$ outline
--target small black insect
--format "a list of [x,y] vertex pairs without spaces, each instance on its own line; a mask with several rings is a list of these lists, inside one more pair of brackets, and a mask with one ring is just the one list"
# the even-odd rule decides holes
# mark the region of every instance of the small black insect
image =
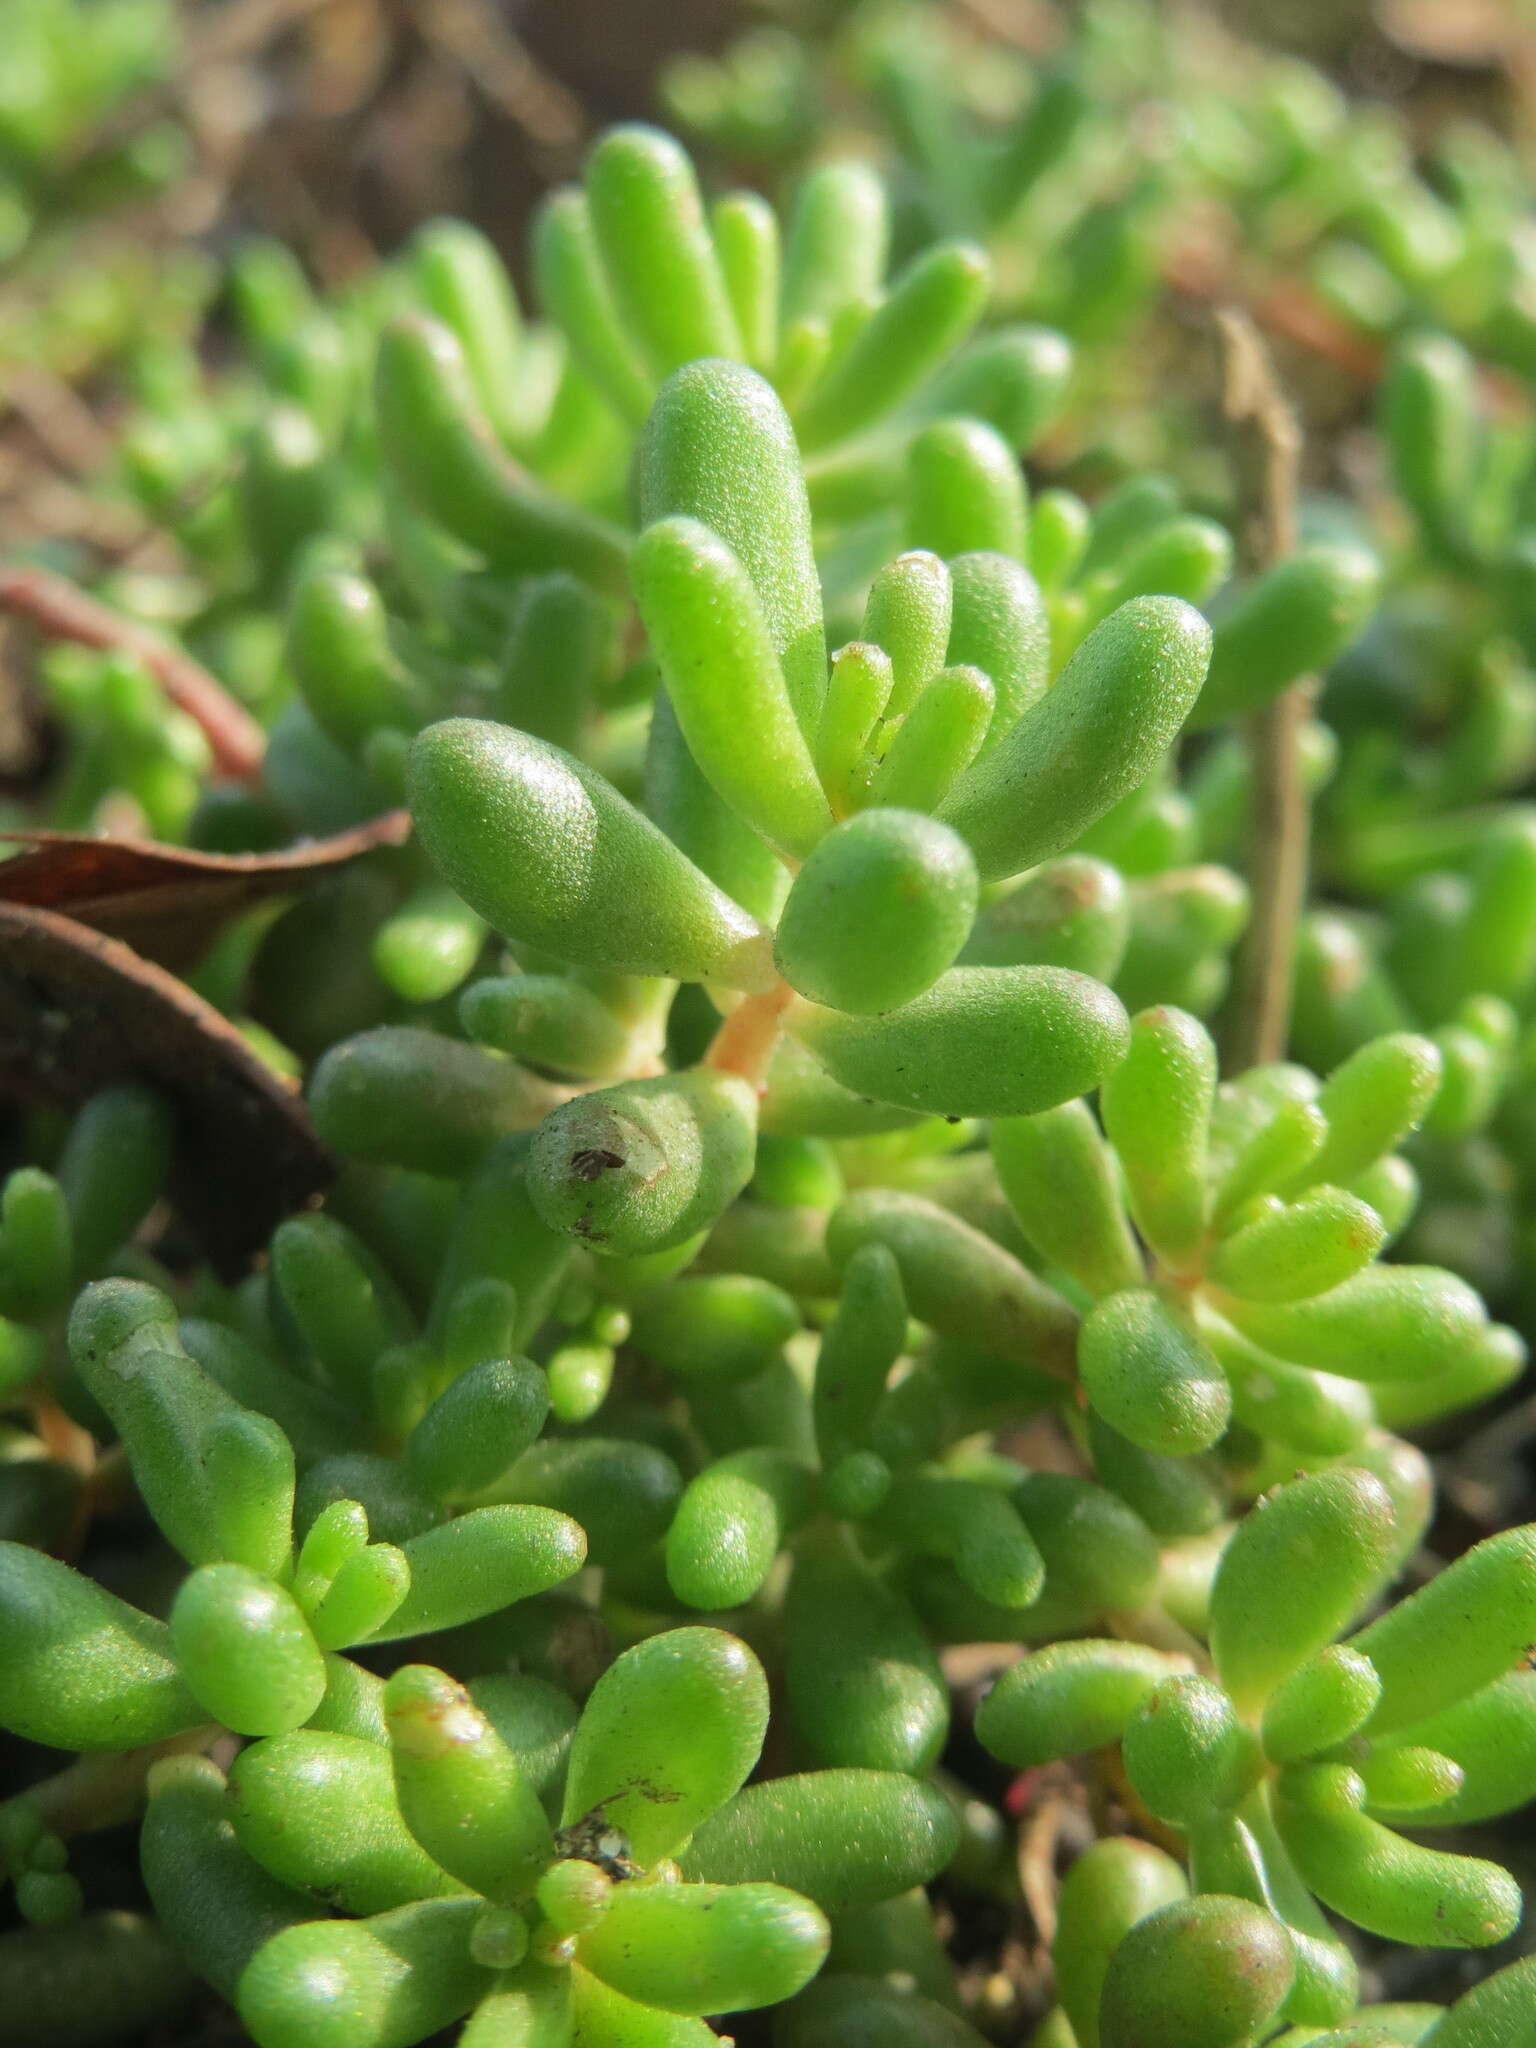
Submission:
[[599,1805],[569,1827],[558,1831],[554,1837],[560,1858],[591,1862],[612,1880],[618,1882],[641,1876],[641,1868],[630,1859],[628,1839],[621,1830],[606,1823],[604,1806]]

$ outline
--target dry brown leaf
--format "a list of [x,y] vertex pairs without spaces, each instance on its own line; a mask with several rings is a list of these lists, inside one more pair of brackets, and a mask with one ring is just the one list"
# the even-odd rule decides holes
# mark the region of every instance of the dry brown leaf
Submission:
[[0,833],[0,839],[29,849],[0,864],[0,903],[52,910],[128,944],[147,959],[180,971],[194,964],[233,917],[266,898],[291,893],[379,847],[402,845],[411,832],[409,813],[399,809],[343,833],[263,854],[217,855],[154,842],[40,831]]
[[73,1107],[107,1084],[134,1078],[158,1090],[173,1107],[178,1122],[170,1193],[183,1219],[223,1278],[237,1278],[280,1220],[321,1191],[333,1177],[335,1162],[315,1134],[301,1097],[270,1070],[228,1020],[181,982],[122,943],[52,910],[0,902],[0,1090],[16,1098]]

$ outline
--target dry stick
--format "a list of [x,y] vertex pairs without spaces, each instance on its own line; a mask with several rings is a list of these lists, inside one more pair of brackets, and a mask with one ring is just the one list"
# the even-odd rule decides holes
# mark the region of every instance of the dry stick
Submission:
[[[1253,792],[1249,859],[1252,911],[1239,959],[1225,1037],[1227,1071],[1237,1072],[1284,1057],[1289,1033],[1297,933],[1306,891],[1309,813],[1299,742],[1311,710],[1315,683],[1303,678],[1245,721]],[[1294,413],[1279,386],[1268,350],[1248,314],[1228,309],[1217,315],[1223,410],[1235,488],[1237,563],[1247,575],[1261,574],[1295,551],[1300,432]]]
[[589,132],[585,110],[575,94],[538,62],[492,0],[417,0],[419,33],[451,58],[500,111],[506,114],[531,142],[569,162]]
[[229,0],[212,11],[206,8],[184,38],[184,53],[173,77],[148,86],[111,111],[102,125],[86,135],[72,155],[77,168],[125,145],[158,120],[176,114],[205,74],[256,57],[269,45],[310,17],[336,4],[336,0]]
[[35,568],[0,569],[0,610],[25,619],[50,639],[69,641],[102,651],[127,653],[140,660],[172,702],[196,723],[208,740],[218,769],[235,780],[252,781],[260,775],[267,739],[260,725],[197,660],[150,628],[113,611],[57,573]]

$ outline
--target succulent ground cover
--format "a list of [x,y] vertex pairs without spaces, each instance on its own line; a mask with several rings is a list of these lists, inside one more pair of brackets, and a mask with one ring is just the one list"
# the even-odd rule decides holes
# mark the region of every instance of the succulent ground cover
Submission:
[[[0,862],[0,1033],[8,1111],[0,1204],[1,2045],[248,2039],[265,2048],[696,2048],[722,2036],[783,2047],[1530,2048],[1536,2023],[1516,1816],[1536,1795],[1536,1535],[1520,1470],[1536,1107],[1536,505],[1523,166],[1489,128],[1450,127],[1427,149],[1302,65],[1198,36],[1188,65],[1159,9],[1098,4],[1046,61],[997,48],[934,9],[860,6],[668,70],[669,131],[612,126],[536,213],[520,274],[467,221],[430,221],[398,256],[323,290],[280,242],[243,244],[153,336],[113,332],[124,380],[99,494],[172,556],[113,564],[37,543],[0,568],[0,601],[55,753]],[[122,39],[80,67],[78,5],[27,0],[28,91],[0,104],[18,249],[130,175],[74,139],[171,61],[161,9],[105,7]],[[78,316],[45,294],[41,347]],[[1349,391],[1317,414],[1317,366]]]

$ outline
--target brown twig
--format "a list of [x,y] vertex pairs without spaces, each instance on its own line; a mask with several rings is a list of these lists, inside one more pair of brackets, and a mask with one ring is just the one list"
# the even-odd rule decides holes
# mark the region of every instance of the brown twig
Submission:
[[761,1090],[769,1064],[782,1036],[784,1016],[795,999],[795,991],[782,980],[769,990],[746,996],[720,1027],[706,1055],[705,1064],[716,1070],[737,1074]]
[[112,438],[71,384],[39,364],[19,363],[6,366],[5,399],[23,420],[53,465],[68,476],[95,477],[103,470],[113,448]]
[[537,147],[553,153],[561,162],[571,162],[589,131],[586,113],[577,97],[536,59],[497,8],[484,0],[418,0],[418,27],[426,39],[455,62],[475,84]]
[[[1249,869],[1252,896],[1251,920],[1239,956],[1225,1044],[1229,1072],[1282,1058],[1289,1035],[1296,936],[1306,890],[1309,813],[1299,742],[1311,709],[1314,683],[1304,678],[1246,721],[1253,795]],[[1296,546],[1296,511],[1301,438],[1296,418],[1275,376],[1272,359],[1251,317],[1230,308],[1216,315],[1221,367],[1221,399],[1234,485],[1238,564],[1248,574],[1259,574],[1290,555]]]
[[[1313,289],[1297,278],[1285,278],[1256,290],[1246,304],[1254,326],[1333,366],[1355,381],[1372,384],[1381,373],[1383,351],[1380,343],[1344,322]],[[1170,290],[1200,309],[1232,300],[1234,272],[1240,263],[1240,249],[1224,234],[1211,246],[1190,241],[1174,248],[1163,260],[1163,277]]]
[[116,613],[57,573],[37,568],[0,569],[0,610],[26,620],[47,637],[101,650],[128,653],[142,662],[172,703],[194,721],[207,738],[219,770],[235,780],[252,781],[260,774],[267,741],[261,726],[197,660],[147,626]]
[[113,109],[103,123],[84,137],[73,157],[77,166],[97,160],[115,151],[157,121],[182,111],[194,90],[210,72],[249,59],[312,16],[335,4],[335,0],[226,0],[222,6],[204,10],[185,36],[182,59],[171,78],[154,82]]
[[1035,1929],[1040,1949],[1048,1954],[1055,1941],[1058,1919],[1057,1904],[1059,1889],[1057,1860],[1064,1830],[1074,1808],[1080,1813],[1084,1805],[1084,1788],[1069,1766],[1058,1764],[1045,1766],[1039,1774],[1036,1795],[1020,1828],[1017,1845],[1017,1866],[1021,1893]]

